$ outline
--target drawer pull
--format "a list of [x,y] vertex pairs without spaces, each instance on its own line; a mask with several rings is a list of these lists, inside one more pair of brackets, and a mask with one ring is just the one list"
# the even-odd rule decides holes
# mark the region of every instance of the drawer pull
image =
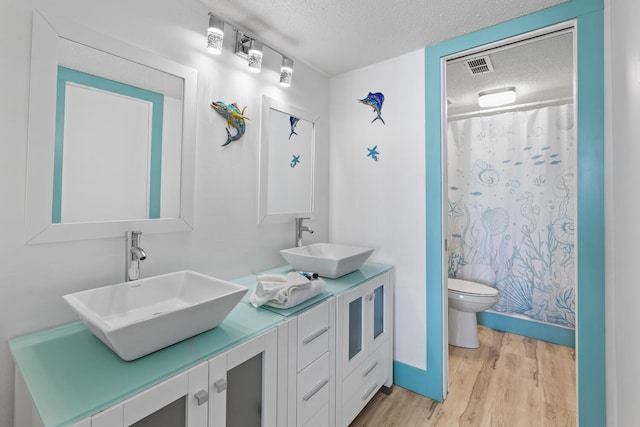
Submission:
[[195,399],[196,397],[197,405],[200,406],[207,402],[209,396],[207,391],[205,390],[201,390],[194,394]]
[[324,379],[324,380],[314,387],[313,389],[303,396],[303,401],[308,401],[316,394],[326,385],[329,383],[328,379]]
[[365,394],[362,399],[364,401],[366,401],[371,395],[378,387],[377,384],[374,384]]
[[368,376],[371,371],[372,371],[378,366],[378,362],[376,360],[363,374],[362,376],[364,377]]
[[328,331],[328,327],[324,327],[303,340],[303,344],[307,344],[311,342],[319,337]]
[[217,392],[220,393],[225,390],[226,390],[227,386],[227,384],[225,380],[224,379],[220,379],[216,381],[215,381],[213,385]]

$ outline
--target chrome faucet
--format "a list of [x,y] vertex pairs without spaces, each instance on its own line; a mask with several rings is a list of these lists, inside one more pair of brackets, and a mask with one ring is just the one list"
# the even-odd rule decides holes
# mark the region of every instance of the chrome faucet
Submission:
[[296,230],[296,247],[298,247],[303,246],[303,242],[302,233],[306,231],[313,235],[314,231],[314,230],[308,226],[303,225],[303,221],[311,218],[295,218]]
[[129,231],[125,233],[126,246],[125,257],[125,281],[131,281],[139,279],[140,273],[140,262],[146,259],[146,253],[140,246],[140,238],[143,232],[139,231]]

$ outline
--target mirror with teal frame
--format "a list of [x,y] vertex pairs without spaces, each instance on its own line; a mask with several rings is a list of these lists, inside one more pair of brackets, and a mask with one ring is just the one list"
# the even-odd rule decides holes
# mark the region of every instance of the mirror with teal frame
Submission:
[[125,231],[135,229],[148,233],[187,231],[192,229],[195,156],[195,108],[197,71],[69,21],[35,11],[33,15],[32,66],[30,96],[26,220],[26,239],[28,244],[122,236]]
[[445,102],[442,98],[444,59],[454,54],[574,19],[577,39],[577,113],[578,163],[577,174],[578,196],[577,217],[578,289],[576,341],[577,397],[578,402],[577,415],[580,426],[606,426],[604,286],[604,31],[602,0],[572,0],[557,6],[438,44],[425,49],[426,201],[426,243],[427,369],[423,370],[398,362],[394,362],[394,381],[399,385],[440,401],[445,397],[447,376],[442,367],[448,350],[444,347],[443,326],[447,299],[444,284],[448,274],[445,264],[443,209],[444,197],[442,185],[442,143],[441,132]]
[[167,186],[167,179],[162,179],[162,158],[164,95],[141,88],[58,65],[56,108],[56,120],[52,214],[52,224],[97,221],[141,219],[157,219],[161,217],[161,188],[163,183]]

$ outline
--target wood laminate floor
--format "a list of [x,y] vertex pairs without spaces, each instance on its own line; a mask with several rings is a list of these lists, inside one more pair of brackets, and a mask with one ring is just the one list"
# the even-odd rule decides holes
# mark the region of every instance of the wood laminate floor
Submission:
[[405,427],[432,426],[453,427],[457,426],[474,427],[559,427],[576,425],[576,398],[575,349],[516,335],[479,327],[480,349],[467,349],[450,346],[449,353],[450,390],[445,402],[441,403],[396,386],[390,396],[378,392],[350,426],[355,427],[401,426]]

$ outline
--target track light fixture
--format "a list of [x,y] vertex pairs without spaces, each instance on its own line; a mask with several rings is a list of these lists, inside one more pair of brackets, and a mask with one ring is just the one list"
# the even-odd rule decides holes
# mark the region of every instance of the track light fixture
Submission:
[[221,54],[223,42],[225,24],[233,28],[236,32],[235,53],[240,56],[246,59],[249,71],[259,73],[261,70],[264,47],[266,47],[282,58],[280,73],[280,85],[284,87],[290,87],[292,79],[293,67],[293,60],[270,46],[265,44],[234,24],[230,23],[215,15],[209,12],[209,24],[207,34],[207,46],[210,51],[215,54]]

